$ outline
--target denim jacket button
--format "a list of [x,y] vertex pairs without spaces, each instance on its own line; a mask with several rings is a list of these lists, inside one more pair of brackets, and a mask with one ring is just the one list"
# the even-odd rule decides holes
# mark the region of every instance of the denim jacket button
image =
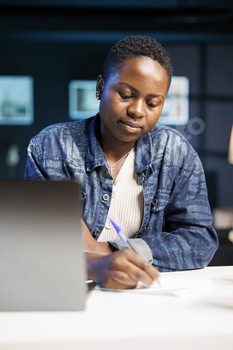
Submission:
[[100,234],[100,230],[98,229],[94,231],[94,235],[97,236]]
[[105,225],[105,228],[109,230],[110,229],[112,228],[112,225],[110,221],[109,220],[108,218]]
[[157,199],[153,199],[152,204],[152,206],[156,206],[158,202],[158,200]]
[[108,201],[109,199],[109,195],[108,194],[104,194],[102,198],[103,198],[104,201]]

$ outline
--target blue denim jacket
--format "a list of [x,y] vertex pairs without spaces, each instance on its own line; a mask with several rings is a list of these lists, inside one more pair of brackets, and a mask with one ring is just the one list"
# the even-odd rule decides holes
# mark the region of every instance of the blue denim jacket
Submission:
[[[212,226],[212,217],[209,206],[204,173],[198,156],[186,139],[175,130],[164,126],[155,126],[154,129],[136,142],[136,155],[135,168],[139,181],[143,184],[144,202],[144,218],[140,229],[136,236],[130,240],[137,252],[161,271],[181,270],[203,268],[210,262],[218,246],[218,238]],[[99,115],[85,120],[59,124],[48,127],[31,140],[28,149],[28,156],[25,173],[25,179],[75,179],[81,182],[83,207],[83,218],[94,238],[97,239],[104,227],[108,214],[112,193],[113,182],[104,153],[96,137],[96,131],[99,121]],[[124,248],[123,243],[119,240],[109,242],[118,249]]]

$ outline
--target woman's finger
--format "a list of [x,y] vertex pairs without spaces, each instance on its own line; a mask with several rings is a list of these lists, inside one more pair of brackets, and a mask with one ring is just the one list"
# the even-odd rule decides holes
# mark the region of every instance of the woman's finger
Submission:
[[137,284],[137,280],[133,279],[125,272],[118,270],[113,270],[109,275],[108,281],[105,286],[106,288],[121,289],[126,289],[135,288]]
[[112,265],[114,269],[122,271],[127,273],[131,280],[136,281],[140,281],[147,285],[151,285],[154,281],[159,281],[160,277],[159,271],[153,267],[150,263],[146,262],[143,258],[136,253],[132,251],[128,250],[122,250],[118,257],[114,260]]

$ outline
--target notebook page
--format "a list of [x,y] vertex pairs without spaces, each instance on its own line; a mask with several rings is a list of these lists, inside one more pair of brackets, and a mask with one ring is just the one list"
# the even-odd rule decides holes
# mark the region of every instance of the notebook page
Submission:
[[176,277],[170,276],[166,276],[162,275],[161,282],[162,287],[155,281],[149,288],[142,283],[140,281],[135,289],[120,290],[118,289],[109,289],[97,287],[99,289],[113,291],[117,292],[132,293],[138,293],[156,295],[163,295],[179,297],[188,293],[193,292],[200,289],[210,287],[212,286],[212,281],[208,279],[188,278]]

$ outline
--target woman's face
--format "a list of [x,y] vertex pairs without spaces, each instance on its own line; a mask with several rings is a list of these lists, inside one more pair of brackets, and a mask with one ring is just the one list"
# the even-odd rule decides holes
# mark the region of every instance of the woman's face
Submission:
[[108,77],[105,82],[100,75],[97,81],[97,89],[102,90],[101,95],[100,107],[99,112],[101,120],[100,136],[102,140],[106,140],[109,142],[135,143],[141,137],[150,131],[156,124],[161,114],[167,92],[168,84],[168,79],[166,70],[156,61],[147,57],[139,57],[135,58],[131,58],[125,61],[121,69],[115,75]]

